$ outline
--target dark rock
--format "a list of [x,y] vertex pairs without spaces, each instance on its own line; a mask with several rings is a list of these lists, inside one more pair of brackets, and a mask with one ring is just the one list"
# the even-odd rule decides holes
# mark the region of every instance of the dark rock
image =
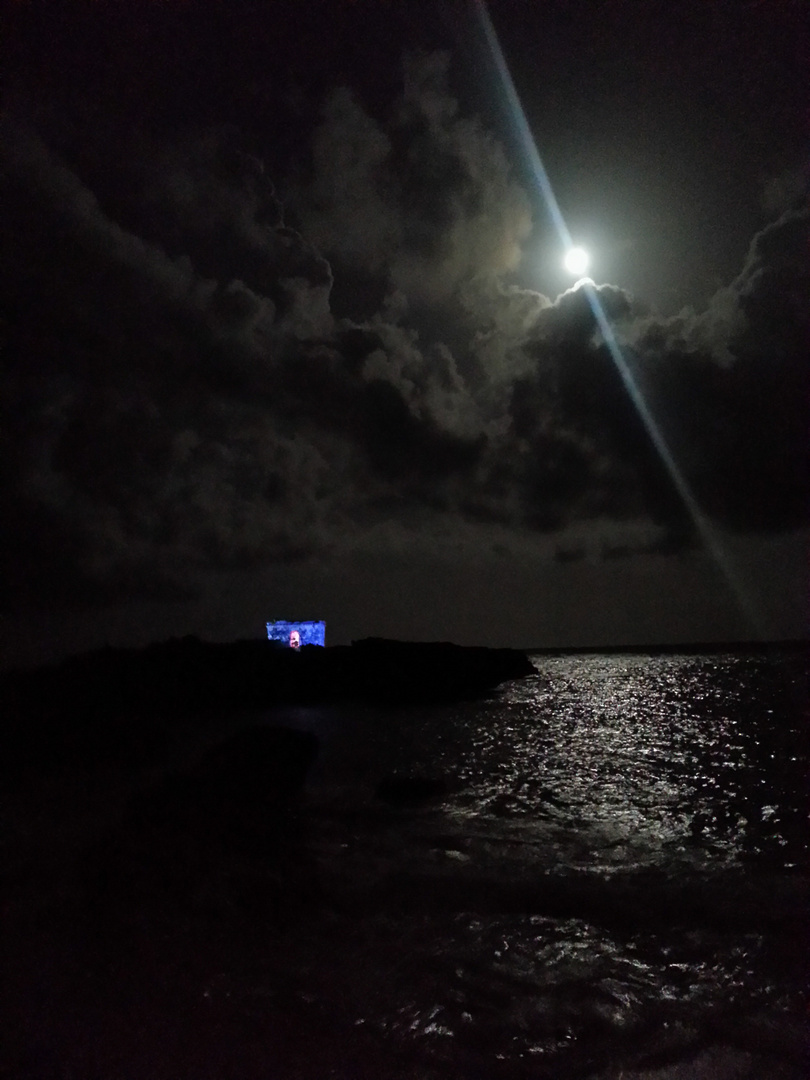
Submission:
[[209,750],[196,767],[187,772],[173,774],[139,794],[132,801],[127,818],[136,827],[163,830],[180,828],[193,833],[203,832],[210,838],[241,823],[256,822],[265,826],[287,807],[302,790],[309,769],[317,756],[318,740],[312,733],[268,726],[258,726],[245,729]]
[[445,642],[407,642],[370,638],[352,643],[353,676],[357,681],[358,695],[391,704],[425,701],[449,701],[482,696],[505,681],[535,674],[536,670],[526,655],[516,650],[460,646]]
[[375,797],[391,805],[398,806],[412,806],[428,800],[442,797],[448,794],[449,787],[445,779],[440,778],[391,776],[383,779],[377,787],[375,793]]
[[86,884],[95,895],[130,893],[185,897],[227,880],[252,880],[258,872],[276,883],[279,898],[286,893],[300,861],[302,823],[294,804],[318,751],[318,739],[310,733],[266,726],[246,729],[208,751],[195,769],[170,775],[132,797],[120,824],[85,854]]
[[[138,649],[106,649],[75,657],[47,669],[11,672],[0,677],[0,770],[7,781],[25,769],[61,763],[150,763],[174,738],[174,729],[187,718],[269,708],[275,705],[368,702],[390,706],[459,700],[488,694],[503,682],[536,673],[527,655],[515,650],[457,646],[449,643],[400,642],[381,639],[363,639],[349,647],[282,649],[266,640],[213,644],[186,637]],[[300,771],[291,742],[278,760],[288,764],[272,776],[275,786],[293,783]],[[249,771],[248,759],[254,750],[267,769],[279,746],[271,750],[267,735],[255,739],[238,768]]]
[[317,757],[318,741],[314,734],[280,727],[256,726],[244,730],[208,751],[193,774],[197,782],[200,795],[208,801],[244,805],[277,804],[287,802],[302,790],[309,769]]

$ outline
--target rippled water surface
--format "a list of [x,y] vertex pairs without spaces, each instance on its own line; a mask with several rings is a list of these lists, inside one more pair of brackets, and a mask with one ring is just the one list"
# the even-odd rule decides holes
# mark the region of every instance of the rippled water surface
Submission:
[[[493,700],[397,713],[299,714],[297,721],[319,732],[324,750],[313,780],[313,849],[324,881],[343,901],[328,932],[314,940],[301,974],[313,1001],[331,1002],[345,1024],[367,1027],[445,1076],[614,1075],[610,1069],[674,1068],[668,1075],[798,1076],[805,984],[803,964],[807,815],[807,745],[803,723],[806,681],[801,657],[777,656],[537,656],[537,676],[509,685]],[[375,784],[387,773],[445,778],[446,795],[412,807],[389,807],[372,798]]]
[[[0,1007],[11,1049],[0,1048],[0,1075],[28,1080],[474,1080],[701,1080],[806,1080],[808,885],[806,659],[794,650],[758,655],[536,656],[536,675],[504,686],[490,699],[439,708],[284,710],[224,720],[225,728],[259,721],[303,727],[318,734],[321,752],[300,804],[269,829],[248,827],[209,852],[207,836],[183,825],[127,834],[113,824],[129,798],[114,775],[87,773],[40,779],[8,815],[4,871],[17,859],[15,889],[0,893],[0,914],[13,916],[13,931],[0,936]],[[393,776],[435,780],[436,797],[396,803],[376,797],[380,782]],[[88,825],[107,836],[100,847],[81,833]],[[226,738],[218,726],[204,737]]]

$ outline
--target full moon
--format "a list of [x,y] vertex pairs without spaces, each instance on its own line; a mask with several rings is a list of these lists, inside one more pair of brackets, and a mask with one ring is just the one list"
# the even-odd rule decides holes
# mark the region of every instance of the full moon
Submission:
[[590,261],[588,253],[582,247],[575,247],[568,250],[565,256],[564,263],[566,270],[570,273],[577,276],[581,276],[586,272]]

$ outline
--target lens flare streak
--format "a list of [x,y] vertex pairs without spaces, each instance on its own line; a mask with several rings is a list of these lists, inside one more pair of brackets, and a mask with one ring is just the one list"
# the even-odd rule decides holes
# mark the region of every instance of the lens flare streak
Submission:
[[485,36],[500,76],[514,124],[553,222],[563,242],[565,249],[573,248],[573,240],[565,222],[524,113],[493,25],[483,0],[475,0]]
[[[602,305],[595,284],[586,279],[579,287],[583,288],[604,342],[610,353],[621,379],[643,422],[650,438],[664,465],[706,548],[720,569],[750,627],[761,637],[766,636],[759,616],[750,598],[737,580],[725,551],[707,517],[703,512],[668,447],[667,443],[640,390],[627,363]],[[487,43],[496,66],[509,107],[512,119],[551,219],[566,251],[573,248],[573,240],[561,211],[529,126],[484,0],[474,0]]]

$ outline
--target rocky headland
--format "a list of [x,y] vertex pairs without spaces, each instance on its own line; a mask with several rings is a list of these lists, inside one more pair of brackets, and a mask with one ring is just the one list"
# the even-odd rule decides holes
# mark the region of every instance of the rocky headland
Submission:
[[0,680],[0,710],[4,718],[0,731],[5,768],[30,759],[31,765],[53,756],[65,764],[88,755],[127,759],[151,752],[173,721],[249,712],[277,706],[363,704],[386,706],[446,702],[488,694],[504,681],[532,674],[535,670],[525,654],[515,650],[460,646],[448,643],[420,643],[368,638],[347,646],[286,649],[264,639],[217,644],[186,637],[135,649],[107,648],[73,657],[50,667],[6,673]]

